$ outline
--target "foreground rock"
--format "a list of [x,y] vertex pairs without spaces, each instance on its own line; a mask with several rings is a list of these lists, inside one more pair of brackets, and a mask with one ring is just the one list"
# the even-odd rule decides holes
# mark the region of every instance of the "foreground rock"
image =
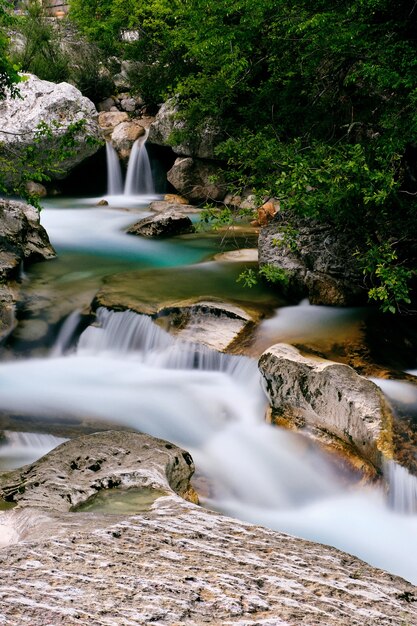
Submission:
[[383,455],[392,458],[392,412],[379,388],[372,382],[358,375],[351,367],[330,361],[301,355],[297,349],[285,344],[275,344],[260,357],[259,366],[266,382],[267,391],[271,402],[273,420],[278,423],[282,421],[307,430],[333,444],[340,442],[351,448],[358,456],[377,468],[381,468]]
[[170,237],[177,235],[192,233],[195,229],[190,218],[182,213],[171,209],[162,213],[143,218],[128,228],[127,233],[138,236],[159,238]]
[[[16,157],[24,159],[28,147],[33,146],[34,167],[43,169],[46,154],[58,146],[60,137],[74,124],[83,122],[82,127],[76,132],[74,147],[68,151],[63,161],[53,163],[54,170],[50,169],[44,172],[53,178],[62,178],[74,167],[88,157],[95,153],[103,142],[96,119],[97,113],[94,104],[82,95],[78,89],[67,83],[57,84],[42,80],[33,75],[27,75],[28,79],[18,84],[22,98],[7,98],[0,102],[0,154],[5,160],[12,155],[10,167],[3,167],[2,178],[11,184],[20,179],[21,172],[16,169]],[[39,123],[49,125],[49,131],[36,139]]]
[[[19,484],[28,488],[29,494],[20,500],[16,509],[0,514],[2,537],[8,536],[10,545],[1,550],[0,593],[2,598],[0,620],[9,626],[60,624],[68,626],[117,626],[157,624],[167,626],[175,624],[225,626],[295,626],[304,625],[353,626],[399,626],[416,623],[417,615],[415,587],[399,578],[385,573],[337,550],[238,521],[201,508],[181,498],[168,478],[177,472],[190,475],[192,466],[190,456],[168,443],[140,435],[109,433],[80,438],[60,447],[49,461],[42,461],[14,474],[14,494]],[[104,487],[99,481],[106,475],[105,465],[110,459],[112,464],[108,479],[114,476],[152,487],[167,494],[157,498],[151,508],[135,515],[70,512],[69,496],[88,497],[89,486]],[[0,479],[0,485],[10,484],[10,476]]]
[[298,298],[308,296],[311,304],[347,306],[366,302],[366,291],[363,284],[363,277],[356,263],[352,241],[348,233],[343,233],[332,226],[318,223],[313,220],[278,215],[268,225],[261,229],[259,237],[259,259],[260,265],[268,264],[284,270],[289,280],[287,289],[289,294]]
[[31,263],[42,260],[51,259],[56,255],[50,243],[46,232],[40,224],[38,211],[33,207],[23,202],[0,199],[0,339],[7,335],[12,329],[14,325],[14,310],[16,301],[18,297],[18,285],[22,269]]

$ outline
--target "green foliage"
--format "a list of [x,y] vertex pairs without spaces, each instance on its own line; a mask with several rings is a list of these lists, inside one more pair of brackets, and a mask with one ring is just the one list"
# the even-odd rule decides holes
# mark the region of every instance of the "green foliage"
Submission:
[[365,254],[360,256],[360,263],[363,269],[363,273],[370,279],[373,284],[369,291],[369,297],[379,303],[383,311],[393,313],[400,310],[402,306],[410,304],[408,283],[416,272],[399,264],[398,254],[394,247],[393,243],[385,242],[379,245],[369,245],[368,249]]
[[[31,138],[22,137],[26,146],[15,153],[6,143],[0,143],[0,193],[21,196],[39,209],[40,209],[38,198],[29,194],[26,187],[27,181],[48,182],[52,178],[62,174],[62,164],[69,158],[73,157],[79,146],[79,134],[85,126],[85,120],[80,120],[67,126],[66,130],[60,129],[59,123],[55,121],[49,124],[42,122],[38,125]],[[88,143],[97,141],[92,137],[88,137],[84,140]]]
[[[203,128],[207,118],[220,125],[227,139],[218,147],[217,156],[227,164],[230,189],[236,193],[248,188],[259,196],[272,196],[280,199],[281,209],[333,223],[336,229],[351,229],[354,245],[365,255],[369,242],[379,250],[379,268],[368,273],[368,281],[381,281],[370,289],[386,288],[388,292],[370,291],[370,296],[397,308],[400,302],[406,305],[409,280],[417,261],[417,150],[417,25],[414,0],[345,0],[331,1],[247,0],[123,0],[71,0],[71,13],[84,30],[107,51],[118,52],[136,61],[135,83],[149,104],[157,104],[168,95],[176,95],[185,133],[191,136]],[[379,244],[392,239],[399,242],[397,257],[387,261]],[[136,28],[140,38],[128,45],[120,44],[120,28]],[[406,244],[410,250],[406,256],[401,250]],[[388,267],[392,277],[397,272],[395,280],[385,275]]]
[[14,96],[18,95],[17,83],[21,80],[18,74],[18,67],[14,65],[7,55],[8,43],[8,38],[5,32],[5,27],[10,27],[12,23],[12,19],[9,14],[8,10],[9,6],[5,0],[0,0],[0,101],[9,93]]
[[268,283],[276,285],[287,286],[289,282],[289,276],[283,269],[271,264],[265,264],[257,270],[251,268],[247,268],[241,272],[237,279],[237,282],[241,282],[246,287],[251,288],[259,283],[259,279],[263,279]]

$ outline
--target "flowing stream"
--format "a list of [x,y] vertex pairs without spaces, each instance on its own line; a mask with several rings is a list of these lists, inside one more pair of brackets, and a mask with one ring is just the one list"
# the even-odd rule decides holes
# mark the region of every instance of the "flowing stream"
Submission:
[[[59,206],[48,206],[41,216],[61,259],[36,266],[29,273],[28,290],[47,289],[52,308],[67,302],[63,323],[52,347],[43,356],[12,358],[0,364],[0,411],[30,418],[69,420],[76,418],[118,424],[173,441],[192,452],[198,471],[209,482],[203,503],[230,515],[339,548],[417,584],[417,516],[412,504],[416,500],[415,480],[393,464],[387,470],[397,497],[389,501],[382,488],[358,485],[356,477],[343,474],[327,455],[306,438],[268,425],[264,420],[266,402],[255,358],[219,354],[197,344],[185,344],[153,323],[150,318],[130,312],[115,312],[99,309],[96,323],[78,333],[79,308],[88,303],[104,276],[129,269],[176,267],[179,276],[197,262],[199,271],[222,283],[230,266],[203,262],[214,246],[213,241],[196,236],[168,242],[149,241],[122,234],[121,229],[139,217],[113,208],[96,209],[93,200],[68,203],[64,199]],[[261,327],[254,341],[261,349],[266,342],[324,332],[325,327],[342,332],[344,315],[352,325],[362,313],[357,310],[341,312],[303,304],[295,316],[293,307],[276,308],[275,315]],[[3,466],[39,455],[59,442],[50,435],[8,434],[0,447]],[[146,199],[138,210],[146,214]],[[265,295],[255,292],[252,297],[261,299]],[[20,449],[13,459],[13,446]]]

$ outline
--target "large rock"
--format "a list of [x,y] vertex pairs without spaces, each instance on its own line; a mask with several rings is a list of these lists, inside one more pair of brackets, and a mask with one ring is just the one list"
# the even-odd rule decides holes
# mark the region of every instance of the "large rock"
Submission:
[[133,120],[131,121],[124,121],[116,126],[111,134],[111,143],[118,153],[120,158],[124,160],[128,160],[133,144],[137,139],[145,134],[145,128],[140,123],[140,121]]
[[284,344],[276,344],[263,353],[258,364],[265,381],[273,412],[273,419],[279,422],[281,416],[298,428],[304,428],[335,442],[339,440],[352,447],[359,457],[370,463],[377,468],[381,468],[383,455],[392,458],[392,412],[381,391],[375,384],[359,375],[349,366],[322,359],[304,356],[294,347]]
[[[398,577],[385,573],[333,548],[316,544],[226,517],[186,501],[178,495],[177,475],[184,488],[192,467],[191,457],[171,444],[142,435],[110,433],[82,438],[63,445],[46,459],[0,479],[6,497],[18,499],[18,508],[0,514],[0,535],[3,541],[0,575],[0,622],[9,625],[120,626],[158,624],[162,626],[185,624],[189,626],[292,626],[324,624],[328,626],[399,626],[417,623],[416,588]],[[91,492],[100,491],[115,478],[119,485],[150,486],[158,497],[150,507],[134,514],[68,512],[73,504],[89,497]]]
[[177,158],[172,167],[167,174],[167,178],[179,194],[186,196],[191,201],[198,202],[203,201],[221,201],[225,197],[227,189],[222,170],[218,165],[212,162],[187,157],[185,158]]
[[178,212],[174,210],[170,210],[158,214],[143,218],[128,228],[127,233],[140,236],[157,238],[168,237],[194,232],[194,227],[190,218],[182,212]]
[[287,288],[290,294],[296,297],[308,296],[311,304],[336,305],[346,306],[366,302],[366,291],[363,284],[363,277],[357,265],[354,255],[354,246],[348,233],[344,233],[330,225],[322,224],[310,219],[302,219],[291,216],[285,217],[279,214],[268,225],[261,229],[259,237],[259,261],[261,266],[267,264],[285,270],[289,280]]
[[[177,154],[181,156],[191,156],[203,159],[216,159],[215,151],[215,147],[223,138],[221,130],[218,125],[214,120],[208,119],[201,129],[193,134],[193,138],[189,138],[181,143],[172,146],[172,150]],[[149,142],[157,145],[166,146],[171,145],[171,136],[173,132],[180,132],[184,130],[185,126],[184,121],[179,117],[175,99],[172,98],[163,104],[150,128],[149,137]]]
[[55,252],[50,243],[46,232],[40,224],[38,211],[33,207],[23,202],[0,199],[0,338],[4,337],[11,331],[15,324],[14,311],[18,295],[18,284],[22,268],[30,263],[42,260],[46,260],[55,257]]
[[[0,155],[11,155],[23,158],[28,147],[33,146],[33,155],[36,160],[36,166],[42,168],[45,162],[45,155],[58,145],[59,139],[72,124],[83,121],[85,125],[75,134],[75,145],[69,151],[67,145],[67,154],[63,160],[53,164],[59,171],[49,168],[45,173],[54,178],[62,178],[74,167],[88,157],[95,153],[103,142],[97,122],[97,112],[93,103],[81,94],[78,89],[67,83],[56,84],[42,80],[33,75],[26,75],[27,79],[19,84],[21,98],[7,98],[0,102]],[[20,179],[20,172],[15,170],[13,165],[1,173],[8,183],[13,183]],[[38,143],[34,143],[38,126],[43,123],[49,126],[50,132],[42,136]]]

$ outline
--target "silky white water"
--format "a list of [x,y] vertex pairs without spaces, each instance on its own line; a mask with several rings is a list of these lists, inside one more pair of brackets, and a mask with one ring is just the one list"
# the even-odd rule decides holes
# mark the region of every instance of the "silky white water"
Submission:
[[119,158],[117,153],[110,141],[106,141],[106,153],[107,175],[107,194],[113,196],[121,195],[123,192],[123,181],[121,168]]
[[231,515],[310,539],[330,544],[356,555],[370,563],[417,583],[417,516],[392,510],[382,489],[360,487],[338,475],[330,461],[314,446],[302,437],[267,425],[264,421],[265,399],[255,361],[247,358],[219,355],[199,346],[180,343],[146,318],[130,313],[110,313],[101,309],[96,325],[88,328],[81,336],[76,352],[59,357],[6,363],[0,364],[0,409],[31,415],[36,407],[36,414],[48,416],[82,416],[117,422],[182,445],[191,452],[198,468],[208,477],[214,489],[209,505]]
[[124,194],[128,196],[134,196],[140,194],[154,194],[155,190],[150,162],[146,147],[146,142],[149,131],[147,130],[144,136],[136,140],[133,145],[129,159],[124,190]]

